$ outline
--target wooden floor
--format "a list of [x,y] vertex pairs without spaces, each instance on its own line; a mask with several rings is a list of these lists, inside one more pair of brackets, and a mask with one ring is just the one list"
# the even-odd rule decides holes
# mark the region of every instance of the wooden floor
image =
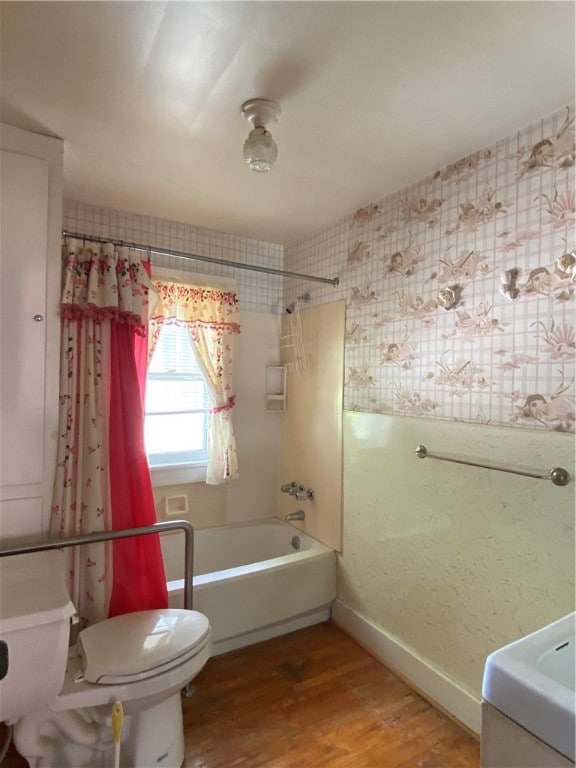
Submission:
[[[479,768],[479,746],[477,741],[433,708],[335,626],[328,623],[295,632],[289,635],[211,659],[195,681],[196,691],[192,699],[184,700],[186,747],[184,768]],[[25,768],[26,764],[12,749],[2,768]]]
[[212,659],[196,680],[196,694],[184,704],[187,768],[379,768],[479,768],[479,746],[477,741],[429,705],[333,624],[322,624]]

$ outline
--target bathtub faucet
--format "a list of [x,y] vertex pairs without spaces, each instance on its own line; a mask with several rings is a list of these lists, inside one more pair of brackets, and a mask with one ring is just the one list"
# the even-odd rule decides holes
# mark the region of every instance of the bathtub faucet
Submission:
[[304,486],[293,481],[293,482],[281,485],[281,493],[287,493],[292,496],[301,501],[310,501],[314,499],[314,493],[312,489],[305,489]]
[[302,509],[295,512],[289,513],[285,516],[285,521],[289,522],[292,521],[303,521],[305,518],[305,513]]

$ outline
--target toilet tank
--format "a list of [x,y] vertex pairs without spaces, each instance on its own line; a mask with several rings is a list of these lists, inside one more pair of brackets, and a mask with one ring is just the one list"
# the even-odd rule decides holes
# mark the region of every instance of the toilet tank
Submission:
[[65,567],[63,551],[55,550],[41,553],[16,555],[0,558],[0,720],[12,724],[24,714],[38,709],[51,701],[60,691],[64,678],[67,659],[70,617],[76,612],[65,585]]

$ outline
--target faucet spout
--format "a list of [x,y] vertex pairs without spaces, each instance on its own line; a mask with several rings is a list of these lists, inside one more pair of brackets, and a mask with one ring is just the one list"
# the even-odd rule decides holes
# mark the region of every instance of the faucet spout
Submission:
[[285,517],[285,521],[289,522],[294,521],[303,521],[305,518],[305,512],[302,510],[297,510],[299,511],[288,513]]

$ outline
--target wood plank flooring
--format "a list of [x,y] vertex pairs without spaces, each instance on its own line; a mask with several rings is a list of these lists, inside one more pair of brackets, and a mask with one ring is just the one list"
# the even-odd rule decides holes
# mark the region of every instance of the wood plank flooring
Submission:
[[[211,659],[195,681],[196,691],[192,698],[184,701],[186,748],[185,768],[479,768],[479,746],[476,740],[432,707],[334,625],[326,623]],[[26,763],[12,748],[2,768],[26,768]]]
[[432,707],[334,625],[328,622],[212,659],[195,681],[197,688],[194,697],[184,703],[186,742],[185,768],[479,768],[479,745],[476,740]]

